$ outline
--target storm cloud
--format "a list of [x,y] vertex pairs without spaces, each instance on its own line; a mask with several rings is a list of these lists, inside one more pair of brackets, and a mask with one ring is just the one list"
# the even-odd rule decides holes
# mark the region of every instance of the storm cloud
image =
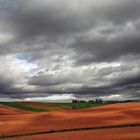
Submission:
[[59,96],[65,99],[79,98],[96,98],[100,97],[106,99],[126,99],[138,99],[140,96],[140,46],[139,48],[140,40],[140,0],[106,0],[108,1],[100,0],[97,1],[93,0],[39,0],[41,1],[35,0],[0,0],[0,63],[1,67],[0,72],[0,94],[1,98],[29,99],[42,98],[48,99],[48,96],[55,98]]

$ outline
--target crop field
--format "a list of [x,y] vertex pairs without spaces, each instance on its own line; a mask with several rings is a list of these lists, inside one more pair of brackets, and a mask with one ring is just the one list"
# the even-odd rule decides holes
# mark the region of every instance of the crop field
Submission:
[[71,109],[71,107],[67,106],[60,105],[54,104],[45,103],[37,102],[15,102],[17,103],[24,106],[28,106],[28,107],[40,110],[44,111],[48,111],[59,110]]
[[3,105],[15,108],[26,111],[38,112],[47,111],[43,109],[40,109],[28,106],[28,105],[25,104],[27,103],[23,104],[19,102],[0,102],[1,105]]
[[[69,103],[65,104],[49,104],[46,106],[52,107],[56,106],[62,108],[51,111],[35,112],[15,107],[10,107],[16,104],[24,106],[25,105],[32,108],[41,109],[47,110],[45,105],[47,103],[23,102],[14,103],[5,103],[0,105],[0,139],[6,139],[10,140],[15,139],[39,139],[58,140],[56,139],[63,140],[71,140],[76,139],[83,140],[84,138],[89,140],[94,138],[94,140],[103,138],[102,132],[105,136],[104,140],[109,139],[109,135],[111,140],[136,140],[140,139],[140,134],[138,133],[140,130],[140,102],[134,103],[123,103],[111,104],[95,107],[86,108],[72,109]],[[121,135],[116,136],[118,132]]]
[[0,104],[8,106],[19,109],[27,111],[38,112],[50,111],[57,110],[63,110],[70,109],[74,108],[72,109],[84,108],[95,107],[104,105],[106,104],[100,103],[93,104],[89,103],[51,103],[35,102],[0,102]]
[[51,104],[63,106],[68,106],[75,109],[81,108],[85,108],[94,107],[105,105],[106,104],[100,103],[94,103],[96,104],[88,103],[51,103]]
[[13,115],[20,114],[24,114],[28,112],[29,114],[29,111],[25,111],[11,107],[10,106],[0,105],[0,117],[3,115]]

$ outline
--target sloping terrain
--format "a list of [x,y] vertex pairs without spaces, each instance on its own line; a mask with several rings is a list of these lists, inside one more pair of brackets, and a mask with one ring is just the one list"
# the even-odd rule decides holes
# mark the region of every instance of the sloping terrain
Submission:
[[25,104],[20,104],[20,102],[0,102],[1,105],[9,106],[10,107],[22,110],[27,111],[35,112],[39,112],[46,111],[46,110],[35,108],[29,106]]
[[34,108],[38,109],[47,110],[45,111],[59,110],[71,109],[71,107],[65,106],[54,104],[45,103],[39,102],[16,102],[20,105],[23,105]]
[[57,111],[32,113],[28,114],[7,115],[1,115],[0,118],[0,134],[3,135],[19,134],[45,131],[54,130],[68,129],[77,128],[86,128],[100,126],[118,125],[121,124],[136,124],[140,123],[140,103],[123,103],[125,104],[119,103],[121,104],[112,104],[98,107],[94,108],[76,109],[65,110]]
[[0,104],[7,106],[8,106],[22,110],[26,111],[39,112],[51,111],[56,110],[60,110],[71,109],[71,107],[67,106],[60,105],[54,104],[45,103],[37,102],[0,102]]
[[10,115],[23,114],[30,113],[27,111],[25,111],[11,107],[10,106],[0,105],[0,117],[3,115]]
[[34,102],[22,101],[24,102],[19,101],[17,102],[0,102],[0,104],[6,105],[12,107],[19,109],[24,110],[35,112],[42,112],[47,111],[62,110],[70,109],[74,108],[75,109],[80,108],[84,108],[95,107],[104,105],[106,104],[100,103],[96,104],[88,103],[52,103],[38,102]]
[[93,130],[87,131],[83,131],[69,132],[61,133],[45,134],[41,135],[25,136],[16,138],[6,139],[9,140],[140,140],[140,127],[135,128],[129,127],[127,128],[118,128],[101,130],[97,130],[91,131]]

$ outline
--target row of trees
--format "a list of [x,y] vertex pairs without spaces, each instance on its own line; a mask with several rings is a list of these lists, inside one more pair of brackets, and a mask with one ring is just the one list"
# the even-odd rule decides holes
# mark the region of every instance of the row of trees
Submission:
[[102,99],[90,100],[89,101],[74,99],[76,100],[72,100],[73,103],[103,103],[104,101]]

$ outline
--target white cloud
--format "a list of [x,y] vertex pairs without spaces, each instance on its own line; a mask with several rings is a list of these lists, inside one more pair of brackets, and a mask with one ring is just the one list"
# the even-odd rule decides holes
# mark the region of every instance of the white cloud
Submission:
[[12,34],[8,33],[0,33],[0,44],[5,44],[14,39],[14,36]]
[[100,97],[104,100],[123,100],[124,98],[122,95],[118,94],[114,94],[112,95]]
[[77,98],[73,95],[75,94],[53,94],[55,95],[51,95],[46,97],[38,97],[30,98],[26,98],[25,101],[44,101],[45,103],[45,101],[49,102],[50,100],[50,102],[54,101],[55,102],[66,101],[70,101],[74,99],[75,99]]

